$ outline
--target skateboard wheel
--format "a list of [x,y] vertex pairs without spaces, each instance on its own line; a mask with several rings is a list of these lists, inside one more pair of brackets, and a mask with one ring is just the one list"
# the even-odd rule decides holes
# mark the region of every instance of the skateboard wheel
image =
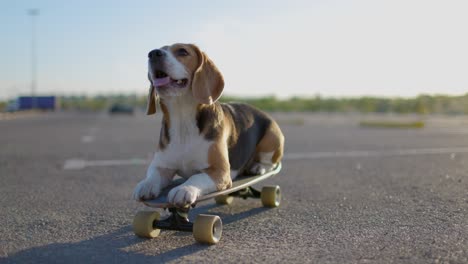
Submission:
[[215,199],[216,204],[221,205],[228,205],[232,203],[234,199],[234,197],[233,196],[225,195],[218,195],[220,196],[216,196]]
[[222,222],[219,216],[199,214],[196,218],[194,222],[193,229],[193,235],[196,241],[202,243],[210,244],[214,244],[218,243],[221,237],[222,233]]
[[271,207],[269,208],[278,207],[280,204],[281,198],[281,194],[280,187],[278,186],[266,186],[262,188],[261,195],[261,200],[264,207]]
[[158,236],[160,232],[160,229],[155,229],[153,226],[154,221],[160,220],[160,216],[159,212],[153,211],[139,211],[135,216],[133,222],[133,229],[135,234],[140,237],[149,238],[154,238]]

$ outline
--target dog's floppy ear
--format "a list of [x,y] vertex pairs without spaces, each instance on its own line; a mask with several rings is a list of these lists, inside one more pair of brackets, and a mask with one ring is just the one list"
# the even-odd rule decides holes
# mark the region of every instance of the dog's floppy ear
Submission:
[[156,100],[158,99],[157,96],[156,92],[151,80],[148,75],[148,79],[149,79],[151,84],[150,86],[148,95],[147,100],[147,109],[146,111],[147,115],[151,115],[156,113]]
[[198,56],[199,60],[198,68],[196,70],[193,77],[192,86],[192,93],[194,97],[199,103],[204,104],[211,104],[217,101],[221,95],[223,91],[224,87],[224,81],[223,77],[221,73],[215,65],[208,57],[205,53],[201,51],[197,46],[193,45],[194,48]]

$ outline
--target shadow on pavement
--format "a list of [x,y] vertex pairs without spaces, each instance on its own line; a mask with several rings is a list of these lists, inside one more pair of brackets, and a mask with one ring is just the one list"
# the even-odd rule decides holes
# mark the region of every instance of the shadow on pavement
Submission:
[[150,261],[153,257],[131,252],[126,252],[120,249],[143,241],[135,236],[129,237],[127,232],[131,232],[131,226],[125,226],[111,233],[78,242],[64,243],[55,243],[23,250],[5,258],[0,258],[0,263],[81,263],[112,262],[116,261],[119,262],[127,261],[136,262]]
[[[115,230],[114,232],[79,242],[63,243],[55,243],[23,250],[4,258],[0,257],[0,263],[112,263],[118,263],[127,262],[136,263],[165,262],[175,260],[182,257],[187,256],[206,249],[211,246],[195,243],[177,248],[172,249],[155,256],[147,255],[137,252],[122,250],[135,244],[144,242],[146,239],[139,238],[133,235],[131,225]],[[217,214],[222,218],[224,226],[248,217],[253,216],[268,210],[262,207],[253,209],[233,215],[227,214]],[[217,207],[216,205],[206,205],[193,210],[194,214],[208,211],[209,209]],[[176,239],[178,235],[169,239]],[[186,235],[192,235],[189,233],[182,233]]]

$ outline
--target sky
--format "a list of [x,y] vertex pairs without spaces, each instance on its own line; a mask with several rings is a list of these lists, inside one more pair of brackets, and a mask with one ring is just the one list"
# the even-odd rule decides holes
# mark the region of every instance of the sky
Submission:
[[147,71],[147,55],[150,50],[176,42],[197,44],[215,63],[224,75],[226,85],[224,93],[229,95],[248,96],[274,95],[280,97],[319,95],[337,97],[374,96],[409,97],[421,94],[466,94],[468,90],[468,0],[311,0],[307,1],[293,0],[179,1],[141,0],[137,1],[95,0],[66,1],[56,0],[0,0],[0,100],[29,94],[31,89],[31,44],[32,22],[26,11],[30,8],[38,8],[41,14],[36,18],[38,93],[65,95],[130,94],[144,95],[148,90]]

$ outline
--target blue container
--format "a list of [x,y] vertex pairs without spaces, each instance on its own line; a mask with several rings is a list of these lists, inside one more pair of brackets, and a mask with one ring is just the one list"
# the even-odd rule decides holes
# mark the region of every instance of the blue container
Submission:
[[39,96],[32,98],[34,97],[28,96],[22,96],[17,99],[17,102],[18,110],[28,110],[34,108],[44,110],[55,110],[56,108],[56,97],[54,96]]

